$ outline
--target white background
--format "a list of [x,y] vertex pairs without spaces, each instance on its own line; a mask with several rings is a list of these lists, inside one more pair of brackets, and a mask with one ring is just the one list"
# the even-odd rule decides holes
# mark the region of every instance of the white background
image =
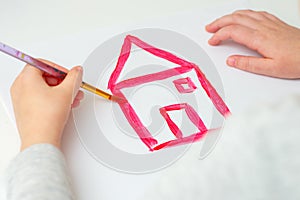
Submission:
[[[25,1],[17,0],[12,0],[8,1],[0,0],[0,41],[22,49],[26,49],[28,45],[64,37],[71,35],[92,31],[99,28],[116,26],[119,24],[126,24],[139,23],[146,20],[156,19],[179,12],[208,7],[218,6],[220,4],[229,2],[226,0],[188,0],[184,1],[178,0],[173,1],[169,0],[161,0],[143,1],[137,0],[123,1],[109,0],[111,1],[93,0],[86,1],[72,0],[57,0],[47,1],[29,0]],[[19,144],[18,135],[10,119],[8,118],[5,106],[1,102],[0,111],[0,174],[2,174],[8,163],[18,152]],[[293,25],[299,26],[299,6],[297,0],[289,0],[285,1],[277,0],[267,0],[263,1],[255,0],[250,0],[249,3],[255,8],[262,10],[266,10],[276,15],[287,22]],[[2,66],[0,62],[0,67],[5,67],[9,71],[9,66]],[[0,86],[1,90],[5,89]]]

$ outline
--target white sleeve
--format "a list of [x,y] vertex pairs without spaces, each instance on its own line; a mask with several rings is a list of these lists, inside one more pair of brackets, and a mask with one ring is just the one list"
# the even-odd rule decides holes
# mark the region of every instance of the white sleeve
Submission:
[[6,174],[6,183],[7,200],[51,200],[55,199],[60,200],[67,200],[74,199],[74,195],[72,191],[70,182],[67,171],[66,163],[63,155],[61,151],[52,145],[48,144],[36,144],[22,151],[10,164]]

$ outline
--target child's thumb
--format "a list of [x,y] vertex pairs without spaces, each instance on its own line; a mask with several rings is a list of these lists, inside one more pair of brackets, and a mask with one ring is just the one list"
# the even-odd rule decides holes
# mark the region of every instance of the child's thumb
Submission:
[[68,91],[69,94],[72,94],[72,102],[76,96],[81,85],[82,81],[83,70],[82,67],[78,66],[77,66],[75,67],[74,67],[70,70],[65,78],[61,84],[61,87],[65,89],[64,90]]

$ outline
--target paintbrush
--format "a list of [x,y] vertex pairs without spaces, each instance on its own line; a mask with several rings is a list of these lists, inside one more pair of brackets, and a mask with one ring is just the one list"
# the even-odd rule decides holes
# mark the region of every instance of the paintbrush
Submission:
[[[0,51],[1,51],[28,64],[33,66],[53,76],[62,80],[64,79],[67,74],[69,70],[63,67],[59,66],[53,67],[43,62],[28,55],[9,46],[0,42]],[[88,91],[98,95],[106,99],[114,101],[120,100],[120,98],[114,96],[95,87],[85,82],[82,82],[81,87],[82,88]]]

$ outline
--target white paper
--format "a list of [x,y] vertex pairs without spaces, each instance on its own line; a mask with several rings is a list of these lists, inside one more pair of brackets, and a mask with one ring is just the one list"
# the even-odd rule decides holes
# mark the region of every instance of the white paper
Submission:
[[[238,53],[251,55],[255,53],[237,44],[230,42],[226,42],[222,45],[217,47],[208,46],[207,41],[211,35],[205,31],[204,26],[214,19],[237,9],[245,8],[243,3],[237,2],[215,8],[183,13],[158,20],[150,21],[137,25],[107,29],[103,29],[58,40],[35,45],[21,49],[29,54],[40,56],[46,55],[45,59],[51,60],[69,68],[74,65],[83,64],[90,54],[100,45],[114,36],[124,32],[147,28],[164,29],[179,33],[189,38],[201,46],[212,60],[221,79],[225,93],[225,101],[233,114],[242,112],[254,103],[262,101],[271,102],[293,93],[299,92],[299,81],[281,80],[248,73],[227,67],[225,61],[229,55]],[[167,173],[176,159],[154,172],[135,174],[121,172],[112,168],[98,159],[90,149],[81,142],[77,134],[76,127],[83,126],[89,122],[89,113],[82,114],[79,107],[73,113],[66,128],[63,140],[63,150],[69,163],[71,178],[73,179],[74,187],[79,199],[140,199],[149,186],[157,179]],[[139,140],[117,135],[120,130],[114,123],[111,110],[112,106],[111,102],[99,99],[90,104],[88,96],[81,104],[85,105],[94,106],[98,122],[95,126],[100,125],[104,126],[105,133],[108,140],[122,150],[138,154],[150,154],[141,142],[127,149],[126,145]],[[13,114],[8,89],[24,64],[6,56],[0,55],[1,94],[11,115]],[[99,87],[105,89],[111,71],[99,76],[99,80],[95,84]],[[84,127],[87,135],[92,134],[96,127]],[[88,72],[83,79],[87,82],[95,83]],[[183,154],[178,155],[178,160],[185,152],[179,147],[169,148],[169,151],[181,150]],[[167,101],[174,101],[172,94],[164,94]],[[148,110],[142,110],[144,107],[135,102],[138,111],[151,112]],[[199,157],[202,145],[202,141],[195,145],[199,150]],[[101,152],[99,153],[114,156],[111,152]],[[91,142],[97,143],[97,138],[91,137]],[[138,99],[142,98],[144,94],[137,94]],[[144,118],[145,123],[150,123],[150,119]],[[124,143],[121,138],[131,140]],[[138,59],[132,60],[133,66]],[[96,70],[102,66],[94,66]],[[164,154],[164,150],[156,154]],[[150,98],[148,103],[154,103]],[[123,159],[121,163],[129,160]],[[121,42],[120,47],[116,52],[121,49]]]

